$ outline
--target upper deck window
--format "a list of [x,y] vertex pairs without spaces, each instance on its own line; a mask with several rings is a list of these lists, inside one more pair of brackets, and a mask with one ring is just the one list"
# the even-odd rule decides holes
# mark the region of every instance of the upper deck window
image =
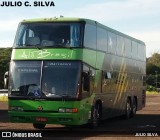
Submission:
[[84,38],[84,46],[88,48],[90,48],[96,50],[96,43],[97,37],[96,36],[97,32],[96,34],[97,30],[96,32],[96,26],[88,24],[85,25]]
[[21,23],[19,26],[15,40],[14,45],[14,47],[33,47],[37,46],[44,47],[77,47],[81,46],[81,24],[79,23]]

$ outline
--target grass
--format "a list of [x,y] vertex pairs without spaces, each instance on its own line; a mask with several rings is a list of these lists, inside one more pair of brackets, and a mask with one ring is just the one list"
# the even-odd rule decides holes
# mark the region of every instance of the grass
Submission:
[[160,94],[160,92],[152,91],[146,91],[146,94],[149,95],[156,94]]
[[0,94],[0,101],[8,101],[8,96],[4,94]]

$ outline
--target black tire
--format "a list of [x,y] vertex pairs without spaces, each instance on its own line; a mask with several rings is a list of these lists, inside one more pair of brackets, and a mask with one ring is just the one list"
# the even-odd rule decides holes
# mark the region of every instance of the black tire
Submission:
[[91,120],[90,124],[89,124],[91,128],[95,128],[98,127],[102,118],[102,105],[101,107],[100,103],[97,103],[96,105],[92,107],[91,114]]
[[134,117],[136,115],[137,107],[137,103],[135,98],[133,98],[132,105],[131,117]]
[[125,118],[127,119],[131,118],[132,109],[131,105],[131,101],[130,98],[127,98],[126,106],[125,113]]
[[33,123],[33,127],[37,129],[44,129],[46,125],[46,124]]

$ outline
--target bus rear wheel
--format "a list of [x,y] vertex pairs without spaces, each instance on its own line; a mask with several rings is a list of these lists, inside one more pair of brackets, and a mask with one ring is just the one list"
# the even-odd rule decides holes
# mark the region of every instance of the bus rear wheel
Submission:
[[33,123],[33,127],[37,129],[44,129],[46,125],[46,124]]
[[136,115],[137,107],[137,102],[135,97],[134,96],[132,103],[132,108],[131,117],[134,117]]
[[131,101],[130,98],[127,98],[126,107],[125,118],[127,119],[131,118],[132,109],[131,105]]

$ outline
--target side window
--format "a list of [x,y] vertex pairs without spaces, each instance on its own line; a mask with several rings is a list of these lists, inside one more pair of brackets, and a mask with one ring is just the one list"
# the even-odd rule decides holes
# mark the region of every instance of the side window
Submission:
[[133,59],[137,59],[138,47],[138,46],[137,42],[133,41],[132,42],[132,57]]
[[114,34],[110,32],[108,32],[108,52],[111,53],[115,54],[117,49],[117,36]]
[[124,38],[120,36],[117,36],[117,54],[121,56],[125,55],[124,54]]
[[104,93],[108,93],[106,92],[110,91],[111,86],[110,88],[110,86],[112,77],[112,73],[108,71],[103,71],[102,76],[102,92]]
[[83,67],[82,80],[82,91],[85,92],[89,92],[90,90],[90,68],[86,65],[84,63]]
[[143,61],[145,61],[146,58],[145,53],[145,46],[141,44],[138,44],[138,59],[139,59]]
[[131,57],[131,50],[132,52],[131,47],[131,40],[126,38],[125,39],[125,56],[127,57]]
[[143,46],[142,50],[143,48],[143,56],[142,60],[146,62],[146,46],[145,45],[141,45]]
[[94,91],[95,76],[95,71],[96,73],[95,69],[92,68],[84,64],[83,66],[82,81],[82,94],[83,98],[85,98],[91,95]]
[[107,34],[106,30],[98,27],[97,30],[97,50],[101,50],[106,52],[107,50]]
[[85,25],[84,38],[84,47],[93,48],[91,49],[96,49],[96,39],[97,41],[96,36],[96,26],[87,24]]
[[138,59],[141,60],[143,52],[142,54],[142,48],[141,44],[138,44]]
[[[77,24],[71,24],[70,28],[70,45],[73,46],[77,47],[80,46],[80,26]],[[69,35],[68,33],[66,38],[69,37]],[[69,41],[69,40],[67,41],[68,43]]]

